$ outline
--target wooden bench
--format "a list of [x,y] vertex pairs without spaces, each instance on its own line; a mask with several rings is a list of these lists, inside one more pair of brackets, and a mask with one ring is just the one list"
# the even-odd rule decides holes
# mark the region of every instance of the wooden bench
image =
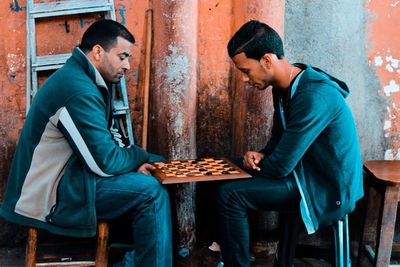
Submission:
[[28,232],[26,250],[26,267],[47,266],[79,266],[81,267],[86,266],[107,267],[108,255],[108,247],[107,249],[109,231],[109,227],[108,223],[103,221],[99,221],[97,229],[97,243],[95,261],[65,261],[49,262],[37,263],[38,234],[38,229],[33,227],[28,227]]

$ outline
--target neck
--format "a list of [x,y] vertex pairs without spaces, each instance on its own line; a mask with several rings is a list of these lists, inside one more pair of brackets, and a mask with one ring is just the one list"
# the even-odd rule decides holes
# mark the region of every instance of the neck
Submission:
[[298,74],[301,70],[301,69],[295,66],[294,66],[286,61],[285,61],[283,67],[282,65],[282,69],[279,81],[277,87],[278,89],[284,93],[287,93],[293,80]]

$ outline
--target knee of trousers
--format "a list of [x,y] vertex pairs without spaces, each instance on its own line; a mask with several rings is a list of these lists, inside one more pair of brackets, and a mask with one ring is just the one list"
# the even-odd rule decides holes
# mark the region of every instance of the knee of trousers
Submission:
[[169,199],[168,192],[165,186],[161,184],[157,181],[156,183],[152,183],[147,186],[143,193],[148,195],[151,199],[155,200],[159,200],[164,201],[168,199]]
[[220,185],[217,191],[217,203],[220,205],[226,205],[231,203],[233,198],[235,194],[235,191],[230,182],[227,182]]
[[164,185],[160,184],[157,186],[155,198],[160,200],[163,201],[169,201],[169,195],[168,191]]
[[128,189],[132,185],[132,192],[135,192],[133,196],[137,196],[136,192],[140,192],[140,194],[143,200],[150,201],[157,200],[159,199],[163,201],[169,198],[168,192],[165,186],[160,183],[156,178],[149,175],[138,173],[134,173],[135,180],[132,181],[123,185]]

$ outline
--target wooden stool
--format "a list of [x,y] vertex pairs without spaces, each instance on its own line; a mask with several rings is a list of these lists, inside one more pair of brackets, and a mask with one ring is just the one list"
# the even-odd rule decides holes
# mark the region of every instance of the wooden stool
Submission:
[[47,266],[86,266],[107,267],[108,255],[107,247],[109,227],[107,222],[102,221],[98,222],[97,235],[97,240],[96,257],[95,261],[58,262],[36,263],[37,253],[37,245],[38,229],[33,227],[28,227],[28,232],[26,250],[26,267]]
[[[279,246],[276,261],[274,267],[292,267],[295,254],[301,220],[299,213],[288,213],[283,216],[283,223],[282,221],[283,229],[279,242]],[[345,217],[332,225],[331,225],[333,232],[334,241],[335,263],[333,266],[340,267],[351,267],[348,221],[348,216],[346,215]]]
[[[367,185],[366,196],[366,206],[364,218],[364,223],[359,244],[359,248],[357,266],[360,266],[362,258],[366,253],[368,257],[372,262],[374,266],[384,267],[389,265],[392,249],[397,209],[399,200],[400,178],[400,161],[384,160],[373,160],[364,163],[364,171],[366,172],[365,183]],[[366,244],[365,231],[370,224],[376,225],[375,240],[376,245],[374,251],[370,244]],[[371,196],[371,191],[373,187],[382,198],[379,202]],[[374,218],[371,213],[375,211],[373,207],[375,203],[379,203],[378,216]]]

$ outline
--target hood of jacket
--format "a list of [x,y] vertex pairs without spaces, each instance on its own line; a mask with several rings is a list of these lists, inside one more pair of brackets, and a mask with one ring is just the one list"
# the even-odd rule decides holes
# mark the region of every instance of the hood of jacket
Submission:
[[[328,85],[330,85],[338,90],[343,96],[345,98],[349,95],[350,91],[349,88],[346,83],[336,78],[322,70],[321,69],[300,63],[295,63],[293,65],[302,69],[305,70],[303,75],[301,79],[305,79],[312,82],[319,82],[324,83]],[[301,83],[301,80],[300,81],[299,83]]]

